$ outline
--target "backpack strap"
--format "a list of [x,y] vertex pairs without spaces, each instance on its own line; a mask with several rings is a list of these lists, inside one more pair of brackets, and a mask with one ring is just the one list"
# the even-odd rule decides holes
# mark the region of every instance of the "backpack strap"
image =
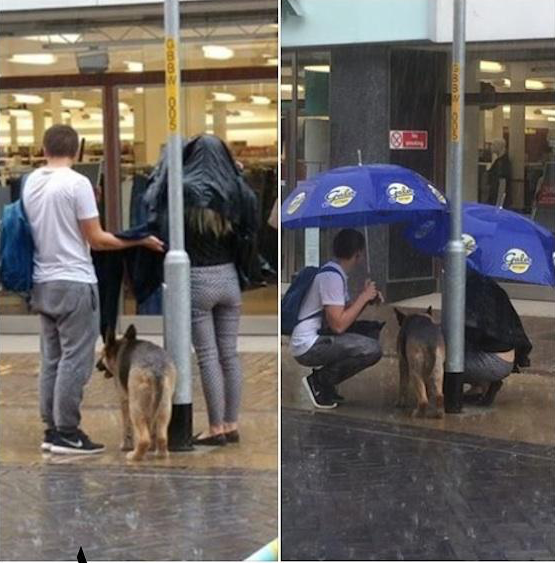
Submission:
[[[340,271],[336,268],[332,266],[324,266],[318,271],[315,277],[321,273],[334,272],[338,274],[341,278],[343,282],[343,286],[345,287],[345,280],[343,276]],[[307,320],[318,317],[323,313],[323,309],[322,309],[302,319],[299,319],[297,323],[298,324]]]
[[24,188],[30,173],[26,173],[22,175],[21,179],[20,198],[21,208],[24,216],[26,221],[28,221],[28,217],[23,200]]

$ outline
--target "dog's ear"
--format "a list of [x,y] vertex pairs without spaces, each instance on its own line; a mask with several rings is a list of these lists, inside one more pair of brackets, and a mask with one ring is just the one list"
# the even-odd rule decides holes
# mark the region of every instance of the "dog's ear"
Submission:
[[394,308],[394,309],[397,319],[399,326],[401,326],[406,316],[406,315],[396,308]]
[[125,333],[124,338],[127,340],[135,340],[137,336],[136,327],[132,324],[131,324]]
[[426,314],[430,316],[432,316],[433,312],[433,310],[432,306],[429,306],[426,311]]

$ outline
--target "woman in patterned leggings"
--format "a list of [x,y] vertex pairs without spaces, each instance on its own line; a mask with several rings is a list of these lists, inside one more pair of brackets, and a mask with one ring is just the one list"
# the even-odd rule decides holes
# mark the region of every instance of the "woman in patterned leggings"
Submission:
[[242,385],[242,374],[237,347],[241,302],[241,293],[236,269],[234,263],[234,235],[229,221],[210,209],[193,208],[188,210],[186,220],[186,246],[191,262],[192,332],[193,342],[201,374],[202,384],[208,412],[209,429],[194,437],[195,445],[224,445],[229,442],[239,442],[238,419]]

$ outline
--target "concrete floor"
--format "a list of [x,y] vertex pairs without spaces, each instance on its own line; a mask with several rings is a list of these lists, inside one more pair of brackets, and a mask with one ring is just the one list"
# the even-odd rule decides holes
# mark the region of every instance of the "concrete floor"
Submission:
[[[3,341],[0,372],[0,471],[1,479],[0,560],[72,560],[82,544],[89,559],[142,560],[205,560],[242,559],[277,536],[277,355],[273,353],[241,353],[245,377],[243,405],[240,421],[241,443],[220,448],[198,448],[192,453],[172,453],[166,461],[150,456],[142,463],[129,463],[119,449],[121,426],[118,399],[113,381],[96,372],[85,391],[82,428],[94,439],[106,443],[106,453],[96,456],[58,456],[40,453],[39,448],[43,431],[38,414],[37,376],[39,365],[39,354],[6,353]],[[195,433],[205,428],[207,420],[198,374],[195,366],[193,397]]]
[[[463,413],[458,415],[447,415],[441,420],[414,418],[394,407],[398,391],[396,359],[384,358],[376,366],[357,375],[341,385],[340,390],[348,402],[335,409],[323,412],[327,416],[345,416],[365,420],[380,421],[417,427],[441,430],[448,432],[460,432],[473,435],[547,445],[555,445],[555,377],[529,374],[511,374],[499,392],[492,408],[465,407]],[[301,377],[311,372],[308,368],[302,368],[282,352],[282,401],[283,406],[313,411],[312,406],[301,383]]]

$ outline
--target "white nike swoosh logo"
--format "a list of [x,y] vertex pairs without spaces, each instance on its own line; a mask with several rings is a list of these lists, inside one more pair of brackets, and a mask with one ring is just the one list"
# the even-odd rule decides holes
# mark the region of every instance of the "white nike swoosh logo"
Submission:
[[64,438],[62,438],[63,441],[72,446],[76,448],[80,448],[83,446],[83,442],[80,440],[76,442],[73,442]]

